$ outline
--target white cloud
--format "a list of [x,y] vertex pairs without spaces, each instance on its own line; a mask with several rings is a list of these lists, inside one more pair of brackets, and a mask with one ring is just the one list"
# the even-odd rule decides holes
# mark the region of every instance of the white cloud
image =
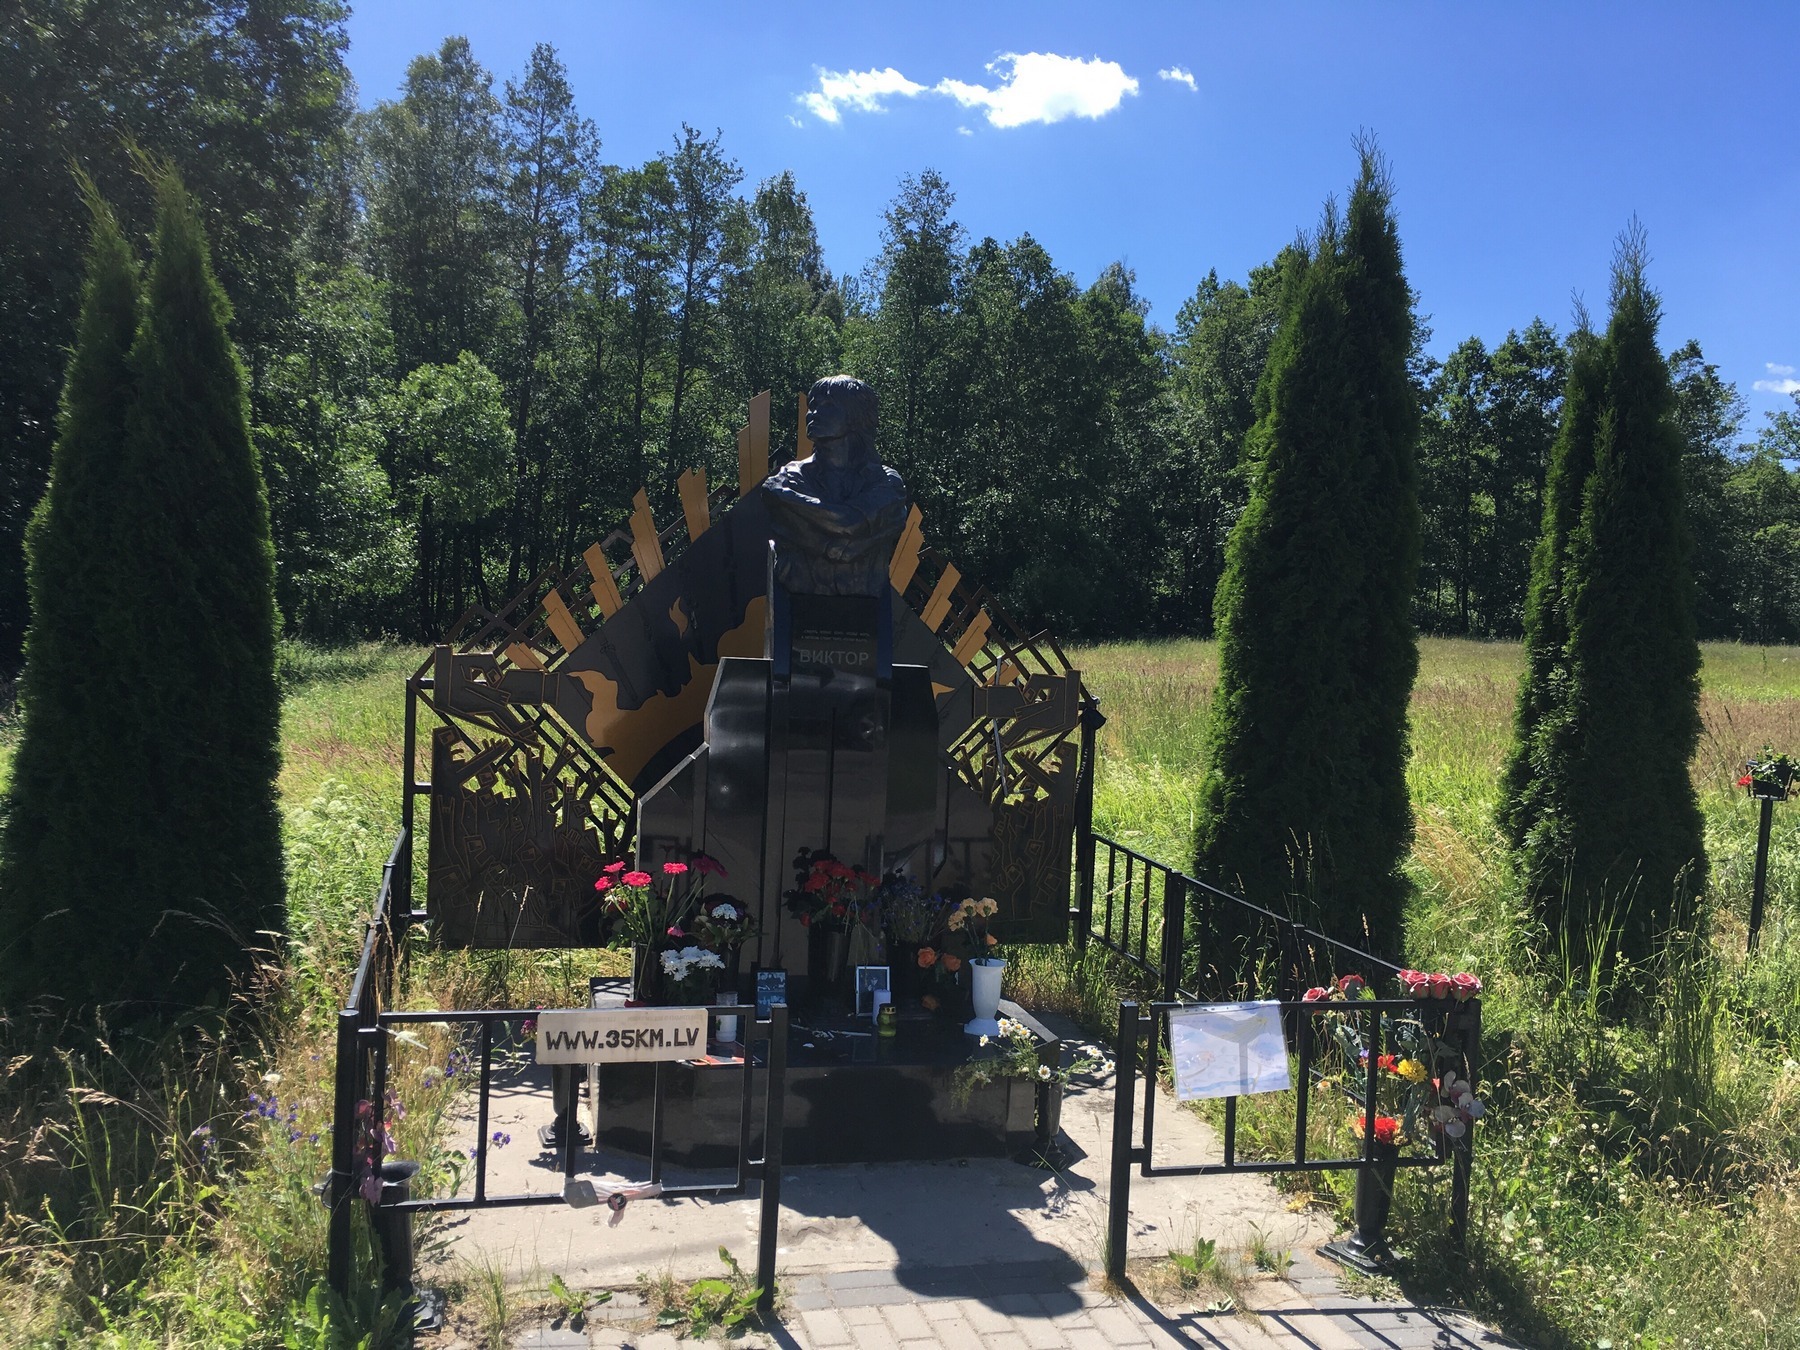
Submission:
[[1180,66],[1173,67],[1158,70],[1157,74],[1160,79],[1185,85],[1191,91],[1197,92],[1197,85],[1196,80],[1192,72]]
[[974,134],[971,129],[966,126],[959,125],[956,129],[957,134],[964,136],[971,136]]
[[1765,367],[1769,375],[1775,378],[1755,380],[1752,386],[1755,391],[1781,395],[1800,394],[1800,379],[1792,378],[1797,374],[1795,366],[1770,362],[1766,362]]
[[893,97],[911,97],[927,91],[926,86],[911,81],[893,67],[877,70],[837,72],[819,71],[819,88],[800,96],[798,101],[820,119],[829,123],[839,123],[842,109],[847,107],[858,111],[877,112],[885,110],[886,100]]
[[1073,116],[1096,119],[1116,109],[1127,94],[1136,95],[1140,84],[1115,62],[1037,53],[1005,53],[986,68],[1000,78],[994,88],[951,79],[941,80],[934,90],[952,97],[963,106],[984,108],[987,120],[996,127],[1009,128],[1034,123],[1051,124]]

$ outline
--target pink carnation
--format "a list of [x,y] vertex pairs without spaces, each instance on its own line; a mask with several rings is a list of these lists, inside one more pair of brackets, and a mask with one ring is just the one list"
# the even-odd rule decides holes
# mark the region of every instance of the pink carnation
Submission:
[[635,887],[642,887],[649,886],[652,882],[652,878],[649,873],[641,871],[632,871],[624,874],[622,880],[625,885]]
[[1302,1002],[1309,1003],[1323,1001],[1329,997],[1330,991],[1322,987],[1314,987],[1307,990],[1302,997]]

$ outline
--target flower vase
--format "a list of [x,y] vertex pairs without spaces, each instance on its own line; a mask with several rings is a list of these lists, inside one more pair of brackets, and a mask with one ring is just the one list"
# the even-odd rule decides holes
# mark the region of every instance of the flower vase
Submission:
[[989,957],[973,958],[966,963],[971,970],[973,1019],[965,1025],[964,1032],[971,1035],[997,1037],[1000,1033],[997,1015],[1003,975],[1007,964],[1004,959]]
[[841,995],[848,944],[848,935],[841,924],[834,921],[816,920],[808,927],[808,980],[813,996],[837,997]]
[[1375,1142],[1372,1146],[1373,1165],[1358,1169],[1353,1204],[1354,1231],[1349,1246],[1370,1261],[1381,1262],[1391,1258],[1384,1236],[1385,1225],[1391,1209],[1400,1150],[1398,1144]]
[[659,951],[645,943],[634,943],[632,949],[632,1001],[640,1005],[651,1005],[657,1002],[662,990],[662,976]]
[[923,972],[918,965],[920,943],[889,943],[890,985],[896,1005],[916,1003],[921,996]]

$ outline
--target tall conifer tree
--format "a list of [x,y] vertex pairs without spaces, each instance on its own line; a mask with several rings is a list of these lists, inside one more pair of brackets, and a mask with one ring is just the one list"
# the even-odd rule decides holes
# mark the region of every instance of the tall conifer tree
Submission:
[[1251,438],[1254,479],[1249,503],[1232,534],[1217,606],[1221,671],[1214,706],[1197,841],[1199,873],[1260,903],[1320,922],[1331,935],[1387,953],[1398,952],[1405,884],[1399,870],[1413,828],[1405,781],[1408,701],[1418,658],[1409,613],[1420,550],[1416,471],[1418,400],[1406,368],[1415,333],[1386,169],[1373,147],[1363,144],[1360,172],[1341,220],[1331,207],[1307,258],[1295,261],[1286,286],[1283,320],[1258,392],[1259,419]]
[[1606,350],[1582,309],[1570,339],[1570,369],[1546,483],[1541,533],[1534,549],[1524,616],[1525,665],[1516,706],[1513,743],[1503,773],[1497,822],[1515,850],[1536,831],[1558,832],[1564,814],[1559,794],[1566,779],[1567,723],[1559,717],[1569,676],[1567,575],[1572,542],[1581,517],[1583,495],[1593,467],[1597,425],[1604,396]]
[[119,613],[117,543],[126,424],[133,388],[128,359],[137,325],[139,276],[136,262],[111,212],[86,184],[94,219],[76,343],[67,367],[49,483],[26,531],[27,574],[32,616],[20,694],[21,726],[0,842],[0,997],[17,1005],[49,995],[81,1003],[108,997],[115,971],[96,959],[97,937],[131,904],[116,814],[132,797],[134,730],[119,719],[121,689],[143,665]]
[[[1547,512],[1545,558],[1558,552],[1549,538],[1575,508],[1559,580],[1546,567],[1533,584],[1540,630],[1534,637],[1534,663],[1521,697],[1520,734],[1503,820],[1516,840],[1517,858],[1528,890],[1553,939],[1566,938],[1570,957],[1581,966],[1604,963],[1614,949],[1636,962],[1650,955],[1670,932],[1690,925],[1706,868],[1701,815],[1687,767],[1699,738],[1699,654],[1681,467],[1682,449],[1667,366],[1657,347],[1659,301],[1646,282],[1644,238],[1635,224],[1622,240],[1614,263],[1611,318],[1603,340],[1576,354],[1551,506]],[[1541,647],[1549,676],[1534,683]],[[1578,491],[1573,486],[1586,458],[1587,471]],[[1564,650],[1558,667],[1553,648],[1559,638]]]
[[118,898],[118,930],[134,939],[120,954],[119,996],[148,1005],[184,1007],[225,995],[283,919],[283,866],[276,789],[279,755],[272,555],[265,488],[249,430],[243,371],[228,335],[229,306],[210,265],[205,238],[191,200],[171,171],[158,179],[155,253],[145,287],[143,319],[129,359],[136,386],[129,422],[125,501],[131,517],[113,561],[127,581],[135,651],[133,666],[117,672],[142,744],[143,780],[120,785],[121,808],[111,819],[135,838],[131,886]]

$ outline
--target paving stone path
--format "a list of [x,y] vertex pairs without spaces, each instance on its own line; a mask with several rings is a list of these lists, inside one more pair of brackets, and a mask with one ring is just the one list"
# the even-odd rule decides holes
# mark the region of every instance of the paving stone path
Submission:
[[[1261,1279],[1247,1291],[1247,1309],[1234,1314],[1161,1310],[1133,1292],[1113,1296],[1089,1284],[1069,1285],[1062,1267],[1007,1263],[955,1268],[849,1270],[799,1277],[786,1285],[780,1326],[734,1342],[751,1350],[950,1350],[1105,1350],[1437,1350],[1517,1347],[1455,1312],[1345,1295],[1334,1273],[1303,1254],[1287,1280]],[[513,1342],[519,1350],[672,1350],[684,1344],[674,1334],[603,1324],[579,1332],[549,1327],[534,1328]],[[621,1308],[623,1320],[641,1315]]]
[[[1063,1110],[1064,1140],[1075,1160],[1064,1173],[1044,1173],[1004,1160],[797,1168],[784,1174],[778,1253],[782,1314],[779,1326],[731,1342],[754,1350],[878,1350],[983,1347],[987,1350],[1096,1350],[1100,1347],[1198,1347],[1202,1350],[1471,1350],[1518,1346],[1456,1313],[1348,1295],[1316,1248],[1332,1234],[1318,1213],[1294,1214],[1268,1180],[1255,1176],[1137,1179],[1133,1186],[1129,1254],[1134,1263],[1191,1247],[1202,1236],[1241,1253],[1253,1236],[1293,1256],[1283,1279],[1262,1275],[1245,1283],[1240,1313],[1157,1307],[1136,1292],[1105,1293],[1094,1278],[1105,1211],[1112,1094],[1107,1081],[1072,1094]],[[439,1266],[420,1271],[428,1285],[470,1269],[503,1271],[515,1287],[541,1289],[552,1272],[576,1289],[622,1288],[642,1275],[665,1272],[681,1281],[718,1274],[717,1248],[724,1244],[745,1259],[754,1251],[756,1202],[632,1203],[617,1228],[604,1227],[603,1211],[550,1207],[473,1211],[446,1223],[432,1242]],[[491,1158],[490,1191],[561,1190],[554,1158],[526,1143],[547,1114],[547,1086],[528,1065],[497,1084],[491,1124],[520,1142]],[[642,1330],[648,1319],[637,1297],[621,1293],[582,1330],[539,1324],[513,1336],[516,1350],[671,1350],[681,1342],[669,1332]],[[1218,1140],[1197,1116],[1172,1106],[1158,1115],[1158,1156],[1218,1157]],[[593,1154],[589,1174],[630,1177],[641,1162]],[[473,1350],[453,1333],[420,1341],[420,1350]],[[1057,1033],[1074,1036],[1077,1029],[1058,1018]]]

